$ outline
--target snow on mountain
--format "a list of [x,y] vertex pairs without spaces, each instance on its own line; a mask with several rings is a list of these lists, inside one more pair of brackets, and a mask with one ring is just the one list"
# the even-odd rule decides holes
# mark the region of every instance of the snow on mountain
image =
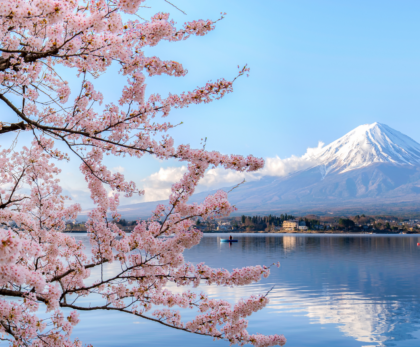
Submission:
[[377,163],[388,163],[398,165],[415,165],[420,164],[420,144],[409,137],[395,130],[384,124],[378,123],[372,123],[359,126],[342,137],[328,145],[317,149],[306,155],[307,159],[315,163],[315,166],[321,166],[321,170],[325,175],[331,172],[340,173],[362,168]]
[[[285,175],[264,175],[258,180],[248,182],[229,193],[229,201],[238,208],[238,213],[277,213],[281,211],[295,212],[302,211],[317,213],[324,213],[328,211],[357,211],[363,213],[369,210],[375,212],[383,213],[386,209],[390,211],[404,209],[408,211],[420,211],[420,144],[403,134],[383,124],[375,123],[360,126],[329,145],[312,149],[300,158],[307,162],[302,168]],[[120,210],[124,217],[149,215],[157,202],[146,203],[123,206]],[[215,190],[194,194],[189,201],[201,203],[207,195],[215,193]],[[232,187],[225,187],[225,191],[230,191]],[[167,203],[166,200],[158,203]]]

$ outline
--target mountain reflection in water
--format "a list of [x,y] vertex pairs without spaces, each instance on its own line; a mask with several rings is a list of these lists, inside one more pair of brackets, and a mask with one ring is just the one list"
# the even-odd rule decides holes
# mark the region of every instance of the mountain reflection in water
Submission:
[[[416,246],[420,237],[407,235],[389,236],[326,236],[322,235],[300,236],[241,234],[233,234],[240,242],[232,245],[220,243],[218,239],[228,237],[227,233],[215,235],[205,235],[199,245],[185,252],[185,259],[194,263],[203,262],[211,266],[232,269],[249,265],[268,264],[281,261],[280,269],[274,268],[269,278],[250,286],[235,288],[204,286],[198,288],[213,297],[222,298],[232,302],[255,293],[266,292],[275,285],[270,294],[270,304],[266,309],[253,315],[249,323],[249,331],[267,334],[284,333],[288,340],[287,346],[338,346],[343,347],[388,346],[409,347],[420,346],[420,247]],[[95,312],[81,315],[82,321],[73,334],[86,343],[91,343],[95,346],[136,346],[140,343],[149,346],[165,346],[170,344],[176,346],[228,346],[228,343],[159,327],[152,323],[142,321],[127,315],[111,315]],[[118,264],[111,264],[105,271],[110,275],[116,270]],[[86,235],[76,235],[77,239],[87,242]],[[174,285],[170,290],[181,291]],[[186,318],[192,318],[191,314],[186,311]]]

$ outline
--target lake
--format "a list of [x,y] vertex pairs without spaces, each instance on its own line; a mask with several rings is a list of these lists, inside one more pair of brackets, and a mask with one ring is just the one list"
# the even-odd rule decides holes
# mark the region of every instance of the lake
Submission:
[[[420,249],[417,245],[420,240],[420,236],[404,235],[388,236],[366,235],[299,235],[265,234],[233,234],[240,242],[230,245],[219,242],[220,238],[227,238],[228,234],[204,235],[199,245],[185,252],[186,260],[195,263],[203,261],[210,266],[231,269],[250,265],[269,264],[280,261],[281,268],[273,268],[270,277],[254,285],[236,288],[209,286],[199,287],[199,291],[203,291],[215,298],[223,298],[232,302],[255,293],[264,293],[274,287],[269,295],[270,303],[265,309],[251,316],[248,329],[249,333],[284,334],[288,340],[286,346],[351,347],[395,346],[400,347],[420,346]],[[229,346],[229,343],[178,331],[122,313],[99,312],[80,313],[81,322],[74,330],[72,337],[78,337],[85,343],[91,343],[96,347],[113,346]],[[108,276],[118,270],[118,264],[111,264],[105,269]],[[76,234],[75,238],[89,244],[86,234]],[[186,318],[193,317],[187,313]]]

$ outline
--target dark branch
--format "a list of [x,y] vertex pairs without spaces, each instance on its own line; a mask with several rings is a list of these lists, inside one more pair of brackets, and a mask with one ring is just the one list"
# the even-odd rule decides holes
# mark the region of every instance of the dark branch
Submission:
[[0,130],[0,134],[3,133],[11,132],[19,130],[26,130],[26,124],[22,121],[23,122],[15,123],[14,123],[9,126],[2,126],[2,128]]

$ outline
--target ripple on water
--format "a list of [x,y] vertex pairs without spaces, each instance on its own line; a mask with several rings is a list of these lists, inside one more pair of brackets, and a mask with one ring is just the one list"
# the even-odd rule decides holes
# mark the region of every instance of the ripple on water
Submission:
[[[205,235],[200,244],[185,253],[186,260],[196,263],[204,261],[211,266],[231,269],[251,265],[281,262],[281,269],[273,269],[270,277],[257,284],[236,288],[205,286],[199,288],[215,298],[223,298],[233,303],[240,298],[270,290],[270,303],[266,309],[251,316],[249,331],[268,334],[284,333],[288,339],[288,346],[320,346],[361,347],[386,346],[409,347],[420,346],[420,294],[419,290],[420,266],[420,247],[415,246],[420,237],[403,235],[395,237],[373,236],[331,236],[247,235],[239,234],[234,236],[240,240],[236,245],[221,244],[218,238],[228,235]],[[163,328],[151,323],[142,321],[137,318],[121,314],[110,315],[95,312],[81,314],[82,321],[73,334],[96,346],[136,346],[140,343],[149,346],[166,346],[170,344],[177,346],[229,346],[227,342],[217,341]],[[106,267],[106,274],[111,275],[119,268],[115,264]],[[87,242],[86,235],[76,235],[77,239]],[[193,317],[190,312],[186,313],[187,318]]]

